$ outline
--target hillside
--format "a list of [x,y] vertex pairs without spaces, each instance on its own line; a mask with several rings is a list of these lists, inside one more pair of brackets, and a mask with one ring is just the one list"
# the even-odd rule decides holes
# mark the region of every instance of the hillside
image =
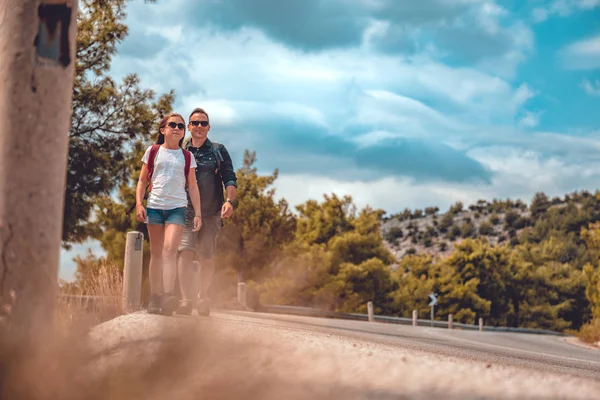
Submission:
[[386,244],[399,259],[408,254],[430,254],[436,256],[449,256],[456,246],[466,238],[481,238],[494,245],[508,242],[512,246],[524,243],[538,243],[552,237],[560,237],[576,246],[583,246],[579,231],[590,223],[600,220],[600,191],[593,194],[587,191],[569,193],[561,198],[557,197],[550,199],[543,193],[536,193],[529,206],[520,200],[494,200],[490,202],[482,199],[466,208],[459,202],[454,204],[444,213],[439,213],[437,206],[412,211],[407,209],[384,219],[382,225],[382,233]]

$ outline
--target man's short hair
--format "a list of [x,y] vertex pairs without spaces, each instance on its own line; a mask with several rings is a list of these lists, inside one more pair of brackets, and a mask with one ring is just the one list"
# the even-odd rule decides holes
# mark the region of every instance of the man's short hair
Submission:
[[208,113],[202,108],[195,108],[191,113],[189,117],[190,120],[193,115],[198,113],[203,114],[207,117],[208,122],[210,123],[210,121]]

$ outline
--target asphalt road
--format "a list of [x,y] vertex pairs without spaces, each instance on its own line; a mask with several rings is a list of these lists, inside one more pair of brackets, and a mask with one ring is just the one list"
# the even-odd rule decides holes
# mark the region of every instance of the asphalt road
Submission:
[[464,331],[439,328],[421,327],[373,322],[356,321],[234,311],[214,311],[210,317],[219,320],[235,320],[249,325],[268,327],[272,329],[291,329],[326,333],[354,339],[428,352],[435,354],[456,357],[495,364],[518,366],[536,370],[565,374],[600,381],[600,350],[576,343],[574,338],[532,334],[497,332]]

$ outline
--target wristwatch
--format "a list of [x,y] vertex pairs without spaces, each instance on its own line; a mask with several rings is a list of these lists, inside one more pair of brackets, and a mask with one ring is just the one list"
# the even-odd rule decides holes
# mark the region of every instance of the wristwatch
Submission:
[[227,199],[226,202],[229,202],[233,207],[233,201],[231,199]]

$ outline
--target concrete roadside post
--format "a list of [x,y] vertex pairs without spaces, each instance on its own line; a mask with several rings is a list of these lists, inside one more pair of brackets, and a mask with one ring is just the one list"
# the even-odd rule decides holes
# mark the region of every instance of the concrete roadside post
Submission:
[[237,291],[237,293],[238,303],[245,307],[247,306],[246,289],[246,283],[244,282],[238,282]]
[[413,310],[412,315],[412,326],[417,326],[418,312],[417,310]]
[[127,232],[124,260],[123,283],[122,308],[124,312],[129,313],[139,310],[141,303],[142,272],[143,264],[143,241],[144,237],[143,233],[136,231]]
[[483,330],[483,318],[480,317],[479,320],[479,331],[482,332]]
[[373,304],[370,300],[367,304],[368,318],[369,323],[374,321],[373,312]]
[[0,0],[0,121],[0,241],[0,307],[4,320],[22,344],[33,348],[41,342],[39,335],[47,336],[52,326],[58,285],[58,273],[63,224],[64,202],[76,48],[76,30],[77,0]]
[[449,314],[448,317],[448,329],[453,329],[453,314]]

